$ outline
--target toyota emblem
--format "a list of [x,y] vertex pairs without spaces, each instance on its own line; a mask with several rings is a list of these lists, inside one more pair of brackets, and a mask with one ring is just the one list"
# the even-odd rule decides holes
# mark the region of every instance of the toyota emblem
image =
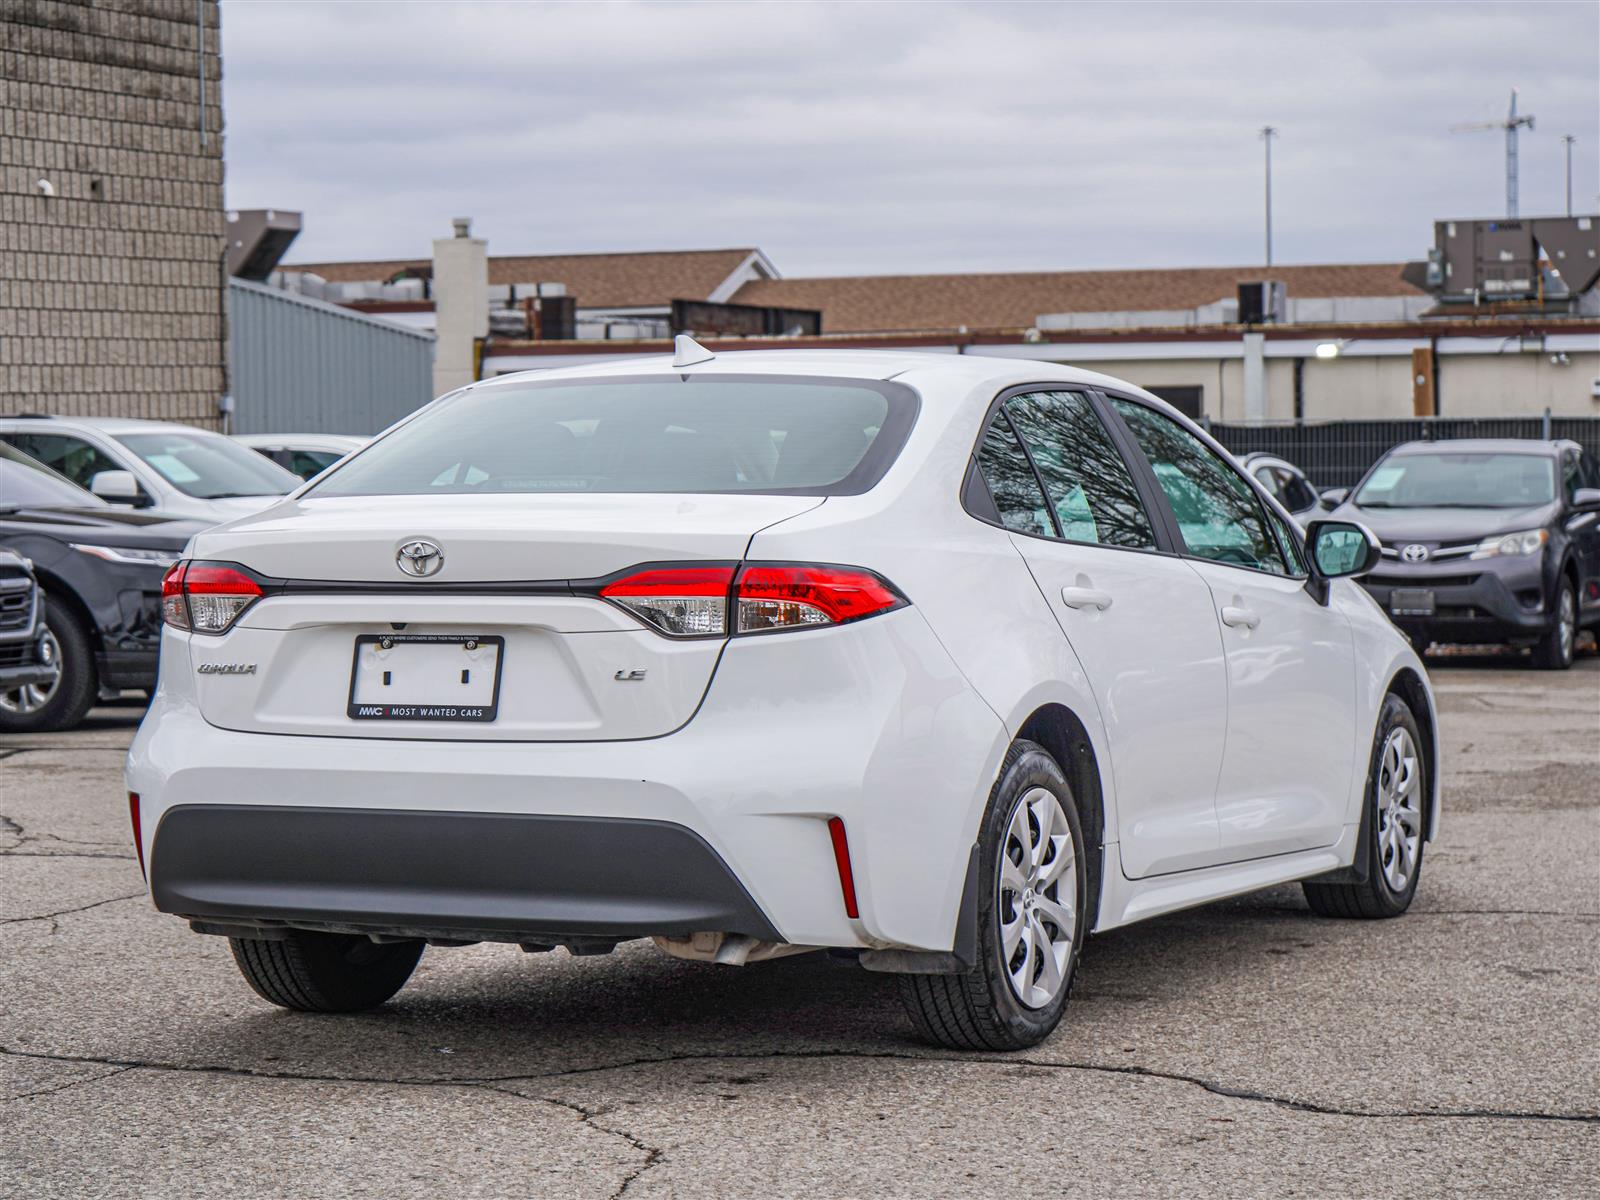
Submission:
[[401,544],[396,552],[396,564],[401,573],[416,578],[428,577],[438,573],[444,562],[444,554],[440,546],[430,540],[416,539]]
[[1405,562],[1418,563],[1426,561],[1429,557],[1429,550],[1423,544],[1408,544],[1401,552],[1401,557]]

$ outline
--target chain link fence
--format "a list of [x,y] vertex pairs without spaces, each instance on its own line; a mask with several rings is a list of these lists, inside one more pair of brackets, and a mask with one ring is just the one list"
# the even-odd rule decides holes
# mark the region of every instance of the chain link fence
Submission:
[[1538,416],[1494,418],[1422,418],[1387,420],[1355,420],[1314,423],[1283,422],[1254,424],[1203,422],[1210,433],[1236,456],[1257,452],[1272,453],[1300,467],[1318,488],[1352,487],[1381,455],[1396,444],[1412,441],[1442,441],[1471,438],[1570,439],[1600,457],[1600,417],[1553,417],[1547,412]]

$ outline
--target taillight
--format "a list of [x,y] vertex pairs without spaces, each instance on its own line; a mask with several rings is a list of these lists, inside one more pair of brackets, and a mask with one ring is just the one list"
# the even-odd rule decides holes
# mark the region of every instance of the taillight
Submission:
[[227,631],[242,612],[264,594],[256,580],[239,568],[229,564],[198,561],[176,563],[162,580],[162,608],[164,621],[175,628],[206,634],[220,634]]
[[741,568],[718,564],[644,569],[601,586],[600,596],[621,606],[662,633],[677,637],[712,637],[822,627],[854,621],[906,605],[909,601],[881,576],[860,568],[815,564],[754,563]]
[[190,626],[188,611],[183,594],[183,579],[188,565],[187,561],[178,561],[163,576],[161,591],[161,606],[164,623],[182,630],[188,630]]
[[728,597],[734,574],[733,566],[709,566],[645,570],[605,585],[600,590],[601,596],[618,604],[661,631],[676,637],[723,636],[727,631]]
[[745,567],[737,581],[737,632],[746,633],[839,624],[884,612],[907,604],[906,598],[875,573],[857,568],[798,564],[756,564]]

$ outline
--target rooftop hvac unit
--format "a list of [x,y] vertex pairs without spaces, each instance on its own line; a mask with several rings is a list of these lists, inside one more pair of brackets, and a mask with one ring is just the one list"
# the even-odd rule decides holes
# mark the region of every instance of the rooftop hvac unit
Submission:
[[1237,321],[1242,324],[1280,323],[1286,318],[1287,296],[1285,284],[1279,281],[1240,282],[1237,287],[1238,307]]

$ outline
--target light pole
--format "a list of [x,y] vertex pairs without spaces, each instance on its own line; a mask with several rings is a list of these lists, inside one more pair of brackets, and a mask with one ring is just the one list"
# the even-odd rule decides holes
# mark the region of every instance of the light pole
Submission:
[[1273,139],[1279,133],[1275,127],[1267,125],[1261,128],[1260,135],[1265,145],[1265,263],[1268,268],[1272,265],[1272,159],[1271,148]]
[[1565,152],[1565,190],[1566,212],[1567,217],[1572,216],[1572,151],[1573,145],[1576,140],[1575,136],[1570,134],[1562,136]]

